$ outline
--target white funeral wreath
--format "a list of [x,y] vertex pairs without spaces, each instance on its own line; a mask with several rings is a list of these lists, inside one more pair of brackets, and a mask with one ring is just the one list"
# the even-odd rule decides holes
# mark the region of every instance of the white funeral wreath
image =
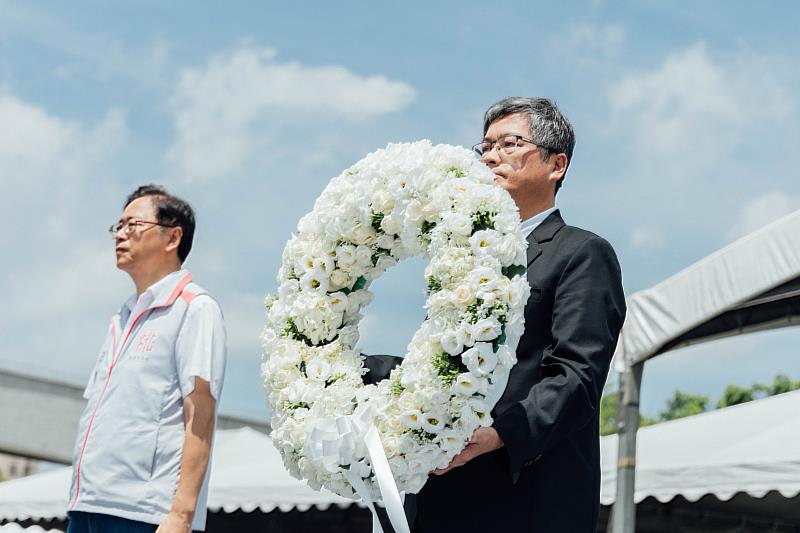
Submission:
[[[421,141],[409,144],[392,144],[371,154],[331,180],[284,249],[277,296],[268,296],[262,374],[271,412],[272,439],[292,475],[348,498],[366,492],[375,500],[379,492],[374,473],[375,458],[364,443],[366,431],[375,429],[395,482],[401,491],[418,493],[432,469],[443,467],[460,451],[477,427],[491,425],[490,412],[505,388],[510,368],[516,363],[515,348],[523,329],[523,314],[529,291],[524,265],[526,244],[520,233],[518,210],[507,192],[493,184],[493,173],[464,148]],[[427,257],[427,317],[411,340],[403,362],[381,383],[366,386],[362,384],[363,358],[356,347],[361,308],[371,300],[370,283],[399,261],[422,253]]]

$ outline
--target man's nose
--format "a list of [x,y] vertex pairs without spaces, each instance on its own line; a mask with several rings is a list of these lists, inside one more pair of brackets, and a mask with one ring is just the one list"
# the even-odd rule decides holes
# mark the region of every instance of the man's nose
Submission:
[[500,161],[496,145],[491,148],[492,149],[483,153],[481,157],[481,161],[488,166],[493,166],[498,165]]

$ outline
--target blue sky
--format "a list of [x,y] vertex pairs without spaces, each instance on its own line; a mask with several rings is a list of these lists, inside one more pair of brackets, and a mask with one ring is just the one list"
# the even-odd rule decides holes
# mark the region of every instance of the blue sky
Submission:
[[[188,267],[224,307],[230,339],[230,358],[222,411],[259,417],[264,411],[260,382],[258,337],[263,319],[263,297],[273,289],[283,243],[330,178],[386,142],[430,139],[436,143],[470,145],[480,139],[482,110],[507,95],[544,95],[554,98],[574,123],[578,139],[575,156],[558,202],[567,221],[604,235],[619,252],[627,294],[648,287],[742,235],[800,207],[799,152],[800,40],[794,32],[800,6],[789,1],[764,4],[577,1],[554,9],[552,3],[493,4],[460,2],[345,3],[231,2],[200,8],[196,2],[0,2],[0,181],[5,192],[0,240],[4,252],[0,270],[0,366],[84,383],[92,367],[108,318],[133,289],[128,277],[114,269],[113,247],[104,229],[119,216],[122,198],[141,182],[160,182],[195,205],[200,225]],[[646,367],[642,409],[655,415],[675,388],[718,397],[727,382],[747,385],[782,372],[800,380],[798,328],[713,343],[657,358]],[[376,299],[362,324],[363,349],[369,353],[400,353],[423,315],[422,260],[413,260],[392,270],[376,286]]]

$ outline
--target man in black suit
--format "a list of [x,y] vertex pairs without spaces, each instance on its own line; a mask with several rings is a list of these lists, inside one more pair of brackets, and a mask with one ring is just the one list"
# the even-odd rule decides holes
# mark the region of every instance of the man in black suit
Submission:
[[554,202],[571,159],[575,140],[572,126],[551,101],[541,98],[505,98],[488,109],[484,118],[484,138],[474,149],[495,174],[497,184],[509,192],[519,208],[523,232],[528,237],[528,280],[532,291],[525,310],[525,330],[517,350],[518,362],[511,372],[507,387],[493,412],[493,426],[477,429],[467,446],[446,469],[435,471],[416,498],[415,533],[447,533],[564,532],[594,533],[599,511],[600,474],[598,418],[601,394],[625,314],[625,303],[618,260],[608,242],[592,233],[565,224]]

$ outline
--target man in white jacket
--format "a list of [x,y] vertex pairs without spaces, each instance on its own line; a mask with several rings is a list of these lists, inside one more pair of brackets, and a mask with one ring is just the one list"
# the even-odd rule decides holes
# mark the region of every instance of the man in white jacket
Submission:
[[88,402],[82,415],[73,456],[73,473],[69,503],[69,533],[186,532],[205,529],[207,488],[213,433],[224,376],[226,352],[226,337],[220,307],[204,290],[192,282],[192,275],[181,267],[191,249],[195,225],[194,213],[189,205],[156,185],[141,186],[127,198],[121,218],[109,229],[115,241],[117,267],[130,275],[137,290],[112,318],[108,333],[84,395]]

